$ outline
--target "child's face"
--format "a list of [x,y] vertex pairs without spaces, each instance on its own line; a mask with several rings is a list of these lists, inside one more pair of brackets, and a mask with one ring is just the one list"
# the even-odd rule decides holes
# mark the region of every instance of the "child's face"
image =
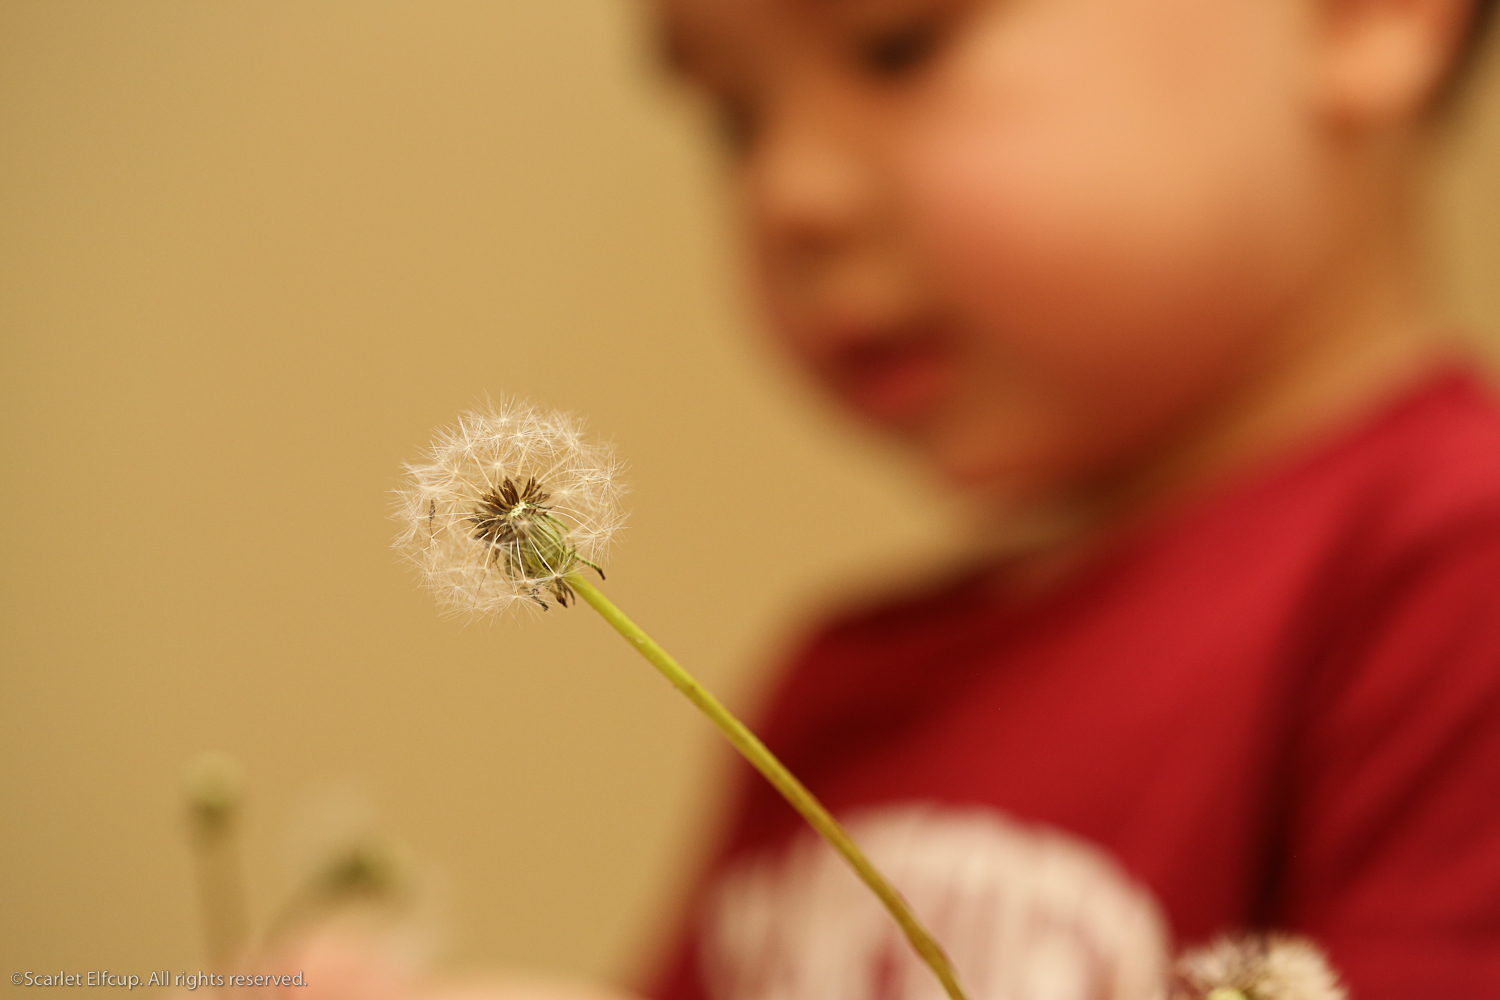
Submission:
[[955,482],[1009,495],[1042,496],[1110,476],[1161,444],[1226,395],[1256,362],[1264,332],[1289,308],[1326,252],[1331,200],[1311,94],[1312,5],[1296,0],[661,0],[674,60],[721,103],[761,291],[784,345],[853,411],[912,445]]

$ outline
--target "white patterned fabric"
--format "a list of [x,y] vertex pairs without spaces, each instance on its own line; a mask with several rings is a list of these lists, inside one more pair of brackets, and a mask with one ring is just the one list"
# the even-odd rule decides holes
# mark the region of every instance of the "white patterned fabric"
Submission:
[[[1064,833],[1018,823],[990,809],[904,804],[854,814],[846,824],[852,835],[946,950],[970,1000],[1156,1000],[1165,993],[1170,947],[1164,923],[1148,891],[1129,879],[1102,850]],[[757,856],[727,871],[709,900],[701,961],[711,1000],[942,1000],[941,986],[908,945],[895,922],[837,854],[808,831],[779,853]]]

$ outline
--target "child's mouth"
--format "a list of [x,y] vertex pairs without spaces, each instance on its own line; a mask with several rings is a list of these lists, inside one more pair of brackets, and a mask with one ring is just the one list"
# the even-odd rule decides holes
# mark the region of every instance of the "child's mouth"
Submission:
[[925,414],[937,403],[950,384],[953,373],[950,353],[933,327],[912,325],[898,328],[870,329],[846,332],[839,339],[844,343],[830,359],[829,370],[835,388],[848,403],[863,414],[883,424],[898,425],[907,423]]

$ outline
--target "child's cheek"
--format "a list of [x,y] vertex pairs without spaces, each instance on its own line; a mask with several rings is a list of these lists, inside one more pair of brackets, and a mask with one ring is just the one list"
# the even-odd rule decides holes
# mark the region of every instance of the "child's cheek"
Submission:
[[[1311,265],[1316,243],[1304,151],[1294,128],[1267,110],[1264,95],[1235,103],[1253,80],[1204,78],[1198,84],[1224,93],[1177,103],[1159,93],[1150,69],[1120,54],[1121,36],[1112,32],[1114,49],[1074,33],[1069,43],[1019,40],[966,76],[961,66],[930,97],[897,161],[897,183],[916,242],[942,294],[962,319],[967,381],[955,404],[949,442],[975,477],[989,460],[997,473],[1024,466],[1065,476],[1115,460],[1222,387]],[[985,435],[1007,446],[984,456]],[[1234,129],[1212,120],[1212,113],[1235,116]]]

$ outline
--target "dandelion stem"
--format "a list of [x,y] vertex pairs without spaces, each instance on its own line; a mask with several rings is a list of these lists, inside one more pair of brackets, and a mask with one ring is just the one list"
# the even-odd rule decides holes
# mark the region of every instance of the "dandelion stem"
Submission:
[[943,949],[913,914],[905,900],[864,855],[845,830],[807,788],[766,748],[764,744],[708,691],[582,575],[576,572],[568,574],[565,582],[593,608],[717,726],[730,742],[846,861],[886,907],[920,957],[936,975],[951,1000],[966,1000]]

